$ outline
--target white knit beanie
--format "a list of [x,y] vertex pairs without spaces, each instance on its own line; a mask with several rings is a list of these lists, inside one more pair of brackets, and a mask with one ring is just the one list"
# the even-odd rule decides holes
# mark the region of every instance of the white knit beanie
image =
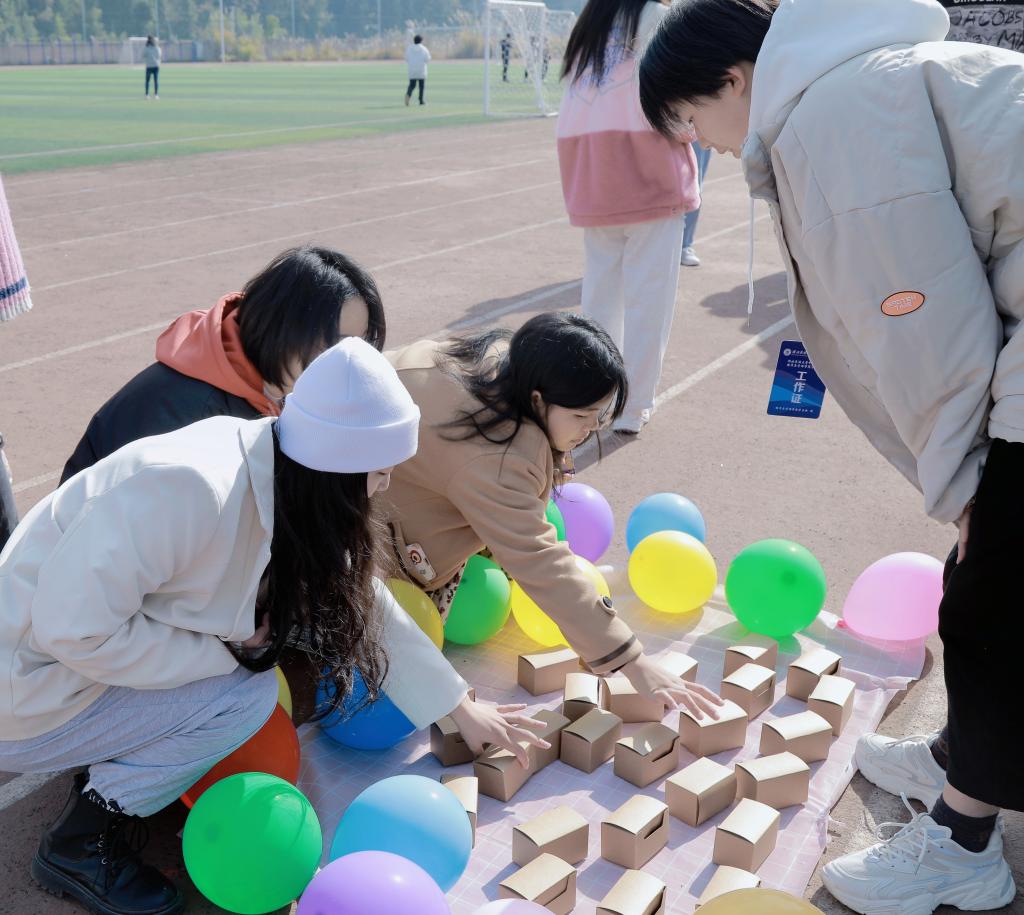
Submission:
[[392,366],[382,354],[360,338],[348,337],[319,355],[302,373],[287,398],[277,423],[281,451],[296,462],[314,470],[339,473],[361,473],[389,468],[411,458],[417,451],[420,412]]

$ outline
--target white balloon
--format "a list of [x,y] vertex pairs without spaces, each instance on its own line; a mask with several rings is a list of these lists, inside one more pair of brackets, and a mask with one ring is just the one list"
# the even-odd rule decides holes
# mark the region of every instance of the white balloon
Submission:
[[499,900],[487,904],[476,911],[475,915],[550,915],[550,911],[544,907],[532,902],[521,900]]

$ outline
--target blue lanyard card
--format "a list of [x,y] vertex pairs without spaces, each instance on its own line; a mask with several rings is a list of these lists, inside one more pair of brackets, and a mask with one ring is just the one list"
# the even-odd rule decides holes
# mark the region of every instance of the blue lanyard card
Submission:
[[820,416],[825,393],[825,385],[815,371],[802,341],[786,340],[781,344],[767,411],[769,415],[815,419]]

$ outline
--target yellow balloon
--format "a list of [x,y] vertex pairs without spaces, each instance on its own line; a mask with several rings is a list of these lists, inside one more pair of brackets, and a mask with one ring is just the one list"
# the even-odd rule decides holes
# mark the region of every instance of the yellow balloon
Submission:
[[[558,625],[535,603],[517,583],[512,583],[511,606],[513,615],[518,625],[528,637],[546,647],[552,647],[568,644]],[[602,574],[587,560],[578,556],[574,556],[578,569],[591,580],[602,597],[610,596],[610,590]]]
[[274,667],[278,682],[278,702],[291,719],[293,710],[291,692],[287,680],[279,667]]
[[444,627],[438,609],[424,591],[411,583],[393,578],[386,584],[396,600],[419,627],[439,649],[444,646]]
[[701,915],[748,915],[753,912],[762,915],[822,915],[821,910],[806,901],[777,890],[757,888],[736,890],[714,898],[700,907]]
[[671,530],[650,534],[636,546],[629,560],[629,580],[636,594],[645,604],[663,613],[685,613],[701,607],[711,596],[717,584],[717,569],[713,558],[703,543],[687,533]]

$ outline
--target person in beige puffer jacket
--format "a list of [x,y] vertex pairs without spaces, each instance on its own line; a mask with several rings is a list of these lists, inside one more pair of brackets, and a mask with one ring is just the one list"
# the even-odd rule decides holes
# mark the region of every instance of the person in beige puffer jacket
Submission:
[[829,863],[823,880],[833,895],[858,912],[928,913],[943,903],[973,910],[996,909],[1012,901],[1016,888],[1003,855],[998,809],[1024,809],[1019,710],[997,700],[1016,693],[1017,650],[1024,635],[1016,565],[1024,551],[1024,178],[1024,56],[1011,51],[945,41],[950,19],[936,0],[680,0],[649,45],[640,68],[641,99],[649,121],[667,137],[697,137],[703,144],[740,157],[752,197],[767,201],[788,275],[792,313],[815,367],[843,409],[880,451],[922,492],[927,514],[960,528],[939,613],[949,714],[947,730],[936,737],[894,741],[874,735],[862,739],[856,757],[863,773],[881,787],[934,804],[883,844]]

